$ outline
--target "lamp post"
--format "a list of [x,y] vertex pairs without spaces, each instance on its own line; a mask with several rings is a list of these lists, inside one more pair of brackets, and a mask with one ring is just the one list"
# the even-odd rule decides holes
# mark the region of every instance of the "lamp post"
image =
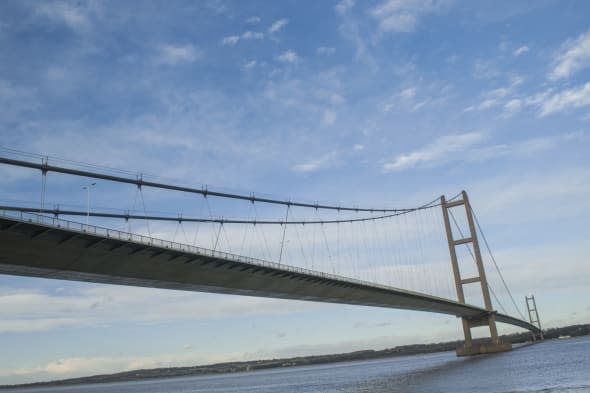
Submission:
[[82,189],[87,190],[87,212],[86,223],[87,227],[89,225],[90,207],[90,191],[92,187],[96,185],[96,183],[92,183],[87,186],[83,186]]

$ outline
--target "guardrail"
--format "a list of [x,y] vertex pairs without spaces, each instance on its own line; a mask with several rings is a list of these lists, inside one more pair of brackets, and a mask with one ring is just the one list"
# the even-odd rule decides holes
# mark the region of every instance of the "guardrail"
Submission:
[[[317,277],[391,290],[411,292],[404,290],[370,282],[307,269],[298,267],[230,253],[180,243],[122,231],[66,220],[59,218],[36,213],[18,211],[0,210],[0,216],[20,221],[24,223],[31,223],[52,228],[62,229],[83,234],[87,234],[144,245],[158,247],[172,250],[248,264],[255,266],[271,268],[284,271],[309,275]],[[425,294],[415,293],[424,296]]]

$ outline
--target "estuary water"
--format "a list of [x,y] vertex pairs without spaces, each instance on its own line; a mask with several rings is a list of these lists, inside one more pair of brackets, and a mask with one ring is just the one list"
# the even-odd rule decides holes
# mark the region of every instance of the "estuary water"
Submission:
[[294,393],[389,392],[431,393],[442,392],[465,393],[479,392],[486,393],[529,392],[544,393],[590,393],[590,336],[563,340],[553,340],[518,348],[512,352],[467,358],[458,358],[451,352],[332,364],[278,369],[231,374],[118,383],[52,387],[46,388],[0,390],[2,392],[127,393],[182,393],[215,392],[231,393],[276,392]]

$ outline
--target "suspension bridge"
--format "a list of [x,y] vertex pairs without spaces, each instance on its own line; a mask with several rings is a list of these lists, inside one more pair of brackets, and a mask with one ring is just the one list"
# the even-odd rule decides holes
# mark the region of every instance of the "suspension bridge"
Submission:
[[[101,283],[383,307],[454,315],[461,319],[466,344],[456,351],[459,356],[511,350],[511,344],[500,341],[495,323],[500,322],[520,327],[542,336],[536,305],[527,298],[528,321],[520,310],[496,261],[466,192],[447,199],[443,196],[421,206],[405,208],[365,207],[280,199],[178,185],[125,171],[7,150],[10,154],[0,157],[0,164],[23,171],[37,171],[42,175],[38,202],[13,198],[0,207],[0,274],[16,275]],[[146,206],[146,189],[189,196],[182,204],[178,199],[165,200],[164,205],[183,207],[183,213],[149,210]],[[54,194],[61,197],[72,192],[72,183],[87,193],[86,209],[75,203],[48,204],[50,188],[47,178],[50,173],[55,176]],[[90,192],[98,181],[125,189],[109,188],[109,208],[91,208]],[[470,330],[481,326],[489,328],[489,341],[475,344]],[[114,209],[113,202],[126,202],[126,195],[131,208]],[[32,186],[23,191],[29,197],[38,192]],[[73,178],[93,182],[81,187]],[[241,205],[239,209],[231,209],[230,203]],[[487,254],[481,253],[480,238]],[[83,224],[70,217],[82,218]],[[225,215],[214,215],[215,209]]]

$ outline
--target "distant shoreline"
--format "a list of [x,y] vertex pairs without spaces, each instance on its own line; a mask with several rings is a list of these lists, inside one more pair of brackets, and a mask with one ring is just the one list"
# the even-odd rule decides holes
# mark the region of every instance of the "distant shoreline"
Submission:
[[[30,387],[42,387],[87,384],[108,383],[195,376],[222,374],[288,367],[304,366],[342,362],[374,359],[441,352],[454,350],[463,343],[459,341],[427,344],[417,344],[405,345],[383,350],[365,350],[339,354],[296,357],[292,358],[221,363],[209,365],[197,366],[162,368],[136,370],[117,373],[32,383],[13,385],[1,385],[0,390],[7,389]],[[555,339],[563,336],[574,337],[590,335],[590,324],[582,324],[550,329],[545,331],[545,339]],[[527,332],[502,336],[503,340],[514,344],[525,343],[531,339],[531,334]]]

